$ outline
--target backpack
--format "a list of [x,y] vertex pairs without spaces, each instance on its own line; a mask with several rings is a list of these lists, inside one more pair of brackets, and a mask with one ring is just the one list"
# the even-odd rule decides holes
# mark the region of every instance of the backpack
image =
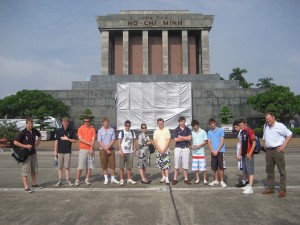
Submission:
[[25,162],[29,155],[30,155],[31,151],[31,150],[23,148],[17,146],[13,146],[12,152],[11,156],[18,162],[18,164],[21,162]]
[[[124,130],[121,130],[121,138],[124,139]],[[132,130],[130,130],[133,138],[134,138],[134,131]]]
[[254,149],[253,154],[259,154],[261,150],[261,145],[259,137],[256,135],[255,134],[256,144],[256,145]]

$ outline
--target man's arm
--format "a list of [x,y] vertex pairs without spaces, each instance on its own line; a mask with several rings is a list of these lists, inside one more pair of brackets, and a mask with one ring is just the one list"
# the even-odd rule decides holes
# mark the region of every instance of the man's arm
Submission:
[[22,148],[32,149],[33,146],[29,144],[23,144],[20,142],[16,140],[14,141],[14,145],[15,145]]
[[285,142],[278,148],[277,147],[277,151],[282,152],[284,152],[286,147],[290,141],[292,137],[292,135],[290,135],[285,138]]
[[56,140],[55,139],[54,146],[54,156],[57,156],[58,145],[58,141]]

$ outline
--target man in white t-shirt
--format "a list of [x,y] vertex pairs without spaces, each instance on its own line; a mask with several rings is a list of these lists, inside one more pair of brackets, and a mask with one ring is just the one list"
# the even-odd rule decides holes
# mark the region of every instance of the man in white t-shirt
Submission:
[[122,187],[124,184],[124,168],[126,165],[127,179],[127,183],[136,184],[136,183],[131,177],[131,171],[133,167],[133,157],[135,156],[136,152],[136,144],[135,142],[136,136],[134,131],[130,130],[131,124],[130,120],[126,120],[125,123],[125,129],[120,131],[119,133],[118,140],[118,144],[120,155],[120,184]]

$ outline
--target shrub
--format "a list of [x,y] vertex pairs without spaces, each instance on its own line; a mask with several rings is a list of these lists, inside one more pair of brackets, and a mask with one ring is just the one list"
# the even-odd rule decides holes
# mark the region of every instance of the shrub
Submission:
[[0,123],[0,138],[7,138],[9,140],[14,140],[18,134],[19,132],[19,130],[16,124],[17,123],[8,123],[5,121],[2,123]]

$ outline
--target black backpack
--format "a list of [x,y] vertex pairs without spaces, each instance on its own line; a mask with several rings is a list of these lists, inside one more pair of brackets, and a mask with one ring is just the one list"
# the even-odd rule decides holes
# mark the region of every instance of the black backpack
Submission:
[[18,163],[26,161],[31,152],[31,150],[24,148],[19,147],[14,145],[12,150],[12,154],[11,154],[12,156]]
[[255,154],[259,154],[261,150],[261,145],[259,137],[256,135],[255,134],[256,141],[256,145],[253,152]]

